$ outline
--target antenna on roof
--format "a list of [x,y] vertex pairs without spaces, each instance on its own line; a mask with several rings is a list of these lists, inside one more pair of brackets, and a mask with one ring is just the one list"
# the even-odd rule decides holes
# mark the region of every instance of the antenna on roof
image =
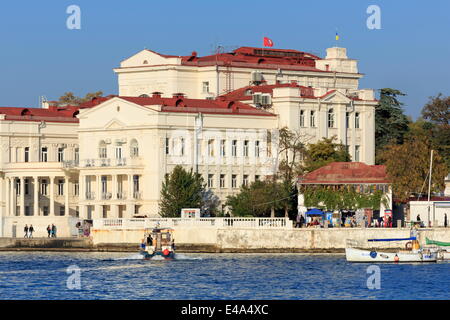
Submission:
[[39,96],[39,107],[42,108],[48,108],[48,101],[46,97],[42,95],[43,96]]

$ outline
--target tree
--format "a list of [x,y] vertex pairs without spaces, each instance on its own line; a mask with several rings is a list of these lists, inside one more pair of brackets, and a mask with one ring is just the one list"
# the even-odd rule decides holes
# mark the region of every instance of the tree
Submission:
[[250,184],[250,186],[241,186],[239,194],[228,196],[226,204],[230,209],[234,216],[264,216],[262,217],[274,216],[274,211],[283,208],[282,200],[285,196],[284,191],[280,184],[270,179],[265,181],[256,181]]
[[75,96],[73,92],[65,92],[58,100],[59,104],[77,105],[91,100],[96,97],[100,97],[104,94],[103,93],[102,91],[99,91],[95,92],[87,93],[84,98],[82,98]]
[[179,217],[181,213],[181,208],[203,208],[204,202],[205,186],[201,175],[197,173],[193,173],[192,168],[188,173],[182,166],[177,165],[170,174],[166,175],[165,179],[162,184],[160,210],[161,217]]
[[[388,175],[392,181],[393,191],[396,198],[400,200],[407,200],[413,194],[417,194],[424,191],[425,183],[429,174],[430,158],[430,153],[433,146],[429,137],[421,135],[411,136],[406,137],[404,143],[400,145],[394,144],[387,145],[381,153],[380,158],[385,164]],[[432,192],[442,191],[444,185],[444,177],[448,174],[448,169],[442,158],[437,150],[435,149],[433,159],[432,186]]]
[[426,104],[422,110],[422,114],[424,119],[429,121],[431,125],[429,127],[429,133],[436,148],[444,158],[449,169],[450,169],[450,97],[445,97],[441,94],[434,97],[430,97],[430,101]]
[[304,161],[304,171],[309,172],[313,171],[332,162],[347,162],[351,160],[351,158],[344,144],[334,142],[338,137],[334,136],[330,138],[324,138],[316,143],[312,144],[308,144],[306,151],[306,157]]
[[398,90],[389,88],[384,88],[380,90],[380,98],[379,103],[375,108],[375,144],[376,162],[380,164],[380,159],[378,155],[385,145],[392,143],[400,144],[403,143],[404,134],[408,131],[408,126],[409,120],[403,112],[402,103],[398,100],[398,96],[405,96],[405,94]]

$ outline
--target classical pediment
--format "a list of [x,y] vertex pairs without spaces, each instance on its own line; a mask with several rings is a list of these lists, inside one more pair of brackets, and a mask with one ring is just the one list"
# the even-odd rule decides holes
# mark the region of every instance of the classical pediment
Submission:
[[350,103],[351,99],[341,92],[337,90],[335,90],[330,92],[321,98],[321,102],[338,103],[346,103],[344,104]]

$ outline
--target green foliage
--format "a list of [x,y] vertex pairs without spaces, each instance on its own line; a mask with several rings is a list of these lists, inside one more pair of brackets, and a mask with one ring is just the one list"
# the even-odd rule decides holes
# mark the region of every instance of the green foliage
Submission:
[[[427,134],[418,134],[422,131],[427,129],[414,128],[418,132],[414,135],[409,135],[405,137],[404,143],[400,145],[392,144],[385,147],[380,155],[380,157],[385,164],[387,172],[392,182],[393,190],[396,198],[400,200],[407,200],[412,195],[425,191],[424,187],[429,173],[430,159],[430,154],[433,147],[432,139]],[[438,151],[434,150],[433,162],[432,185],[432,192],[437,192],[443,190],[444,186],[444,178],[448,173],[448,168]]]
[[273,210],[284,209],[289,202],[283,201],[288,199],[295,194],[289,194],[289,190],[281,183],[279,183],[269,180],[264,181],[256,181],[248,186],[242,186],[239,193],[235,195],[228,196],[226,204],[230,209],[234,217],[235,216],[259,216],[266,217],[271,216]]
[[403,112],[402,103],[398,101],[398,96],[404,96],[406,95],[398,90],[388,88],[380,89],[380,99],[378,104],[375,109],[375,136],[376,162],[380,163],[380,159],[378,156],[383,147],[390,143],[397,144],[403,143],[403,139],[406,132],[408,132],[408,125],[409,121]]
[[304,171],[309,172],[313,171],[332,162],[347,162],[351,160],[351,158],[344,144],[334,142],[338,137],[334,136],[330,138],[323,138],[315,144],[308,144],[306,151],[306,155],[304,163]]
[[73,92],[65,92],[58,100],[59,103],[63,104],[74,105],[78,105],[85,102],[89,101],[96,97],[100,97],[104,94],[103,93],[102,91],[99,91],[95,92],[87,93],[84,98],[79,97],[75,96]]
[[160,213],[162,217],[179,217],[181,213],[181,208],[201,208],[204,204],[203,195],[205,191],[205,187],[202,176],[197,173],[193,173],[192,168],[188,173],[183,167],[178,165],[173,170],[168,176],[167,174],[164,181],[163,181],[161,193]]
[[371,193],[366,193],[358,192],[351,188],[345,187],[334,188],[330,186],[303,186],[303,192],[305,201],[304,203],[306,207],[313,208],[313,207],[332,211],[342,209],[353,210],[367,208],[375,210],[379,210],[381,201],[386,204],[386,200],[383,196],[383,190],[376,190]]

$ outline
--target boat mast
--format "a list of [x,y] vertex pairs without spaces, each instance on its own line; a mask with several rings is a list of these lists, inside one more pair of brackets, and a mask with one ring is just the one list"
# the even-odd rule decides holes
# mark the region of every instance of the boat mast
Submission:
[[431,150],[430,163],[429,181],[428,192],[428,221],[429,227],[431,222],[430,219],[430,204],[431,186],[432,173],[433,157],[433,150]]

